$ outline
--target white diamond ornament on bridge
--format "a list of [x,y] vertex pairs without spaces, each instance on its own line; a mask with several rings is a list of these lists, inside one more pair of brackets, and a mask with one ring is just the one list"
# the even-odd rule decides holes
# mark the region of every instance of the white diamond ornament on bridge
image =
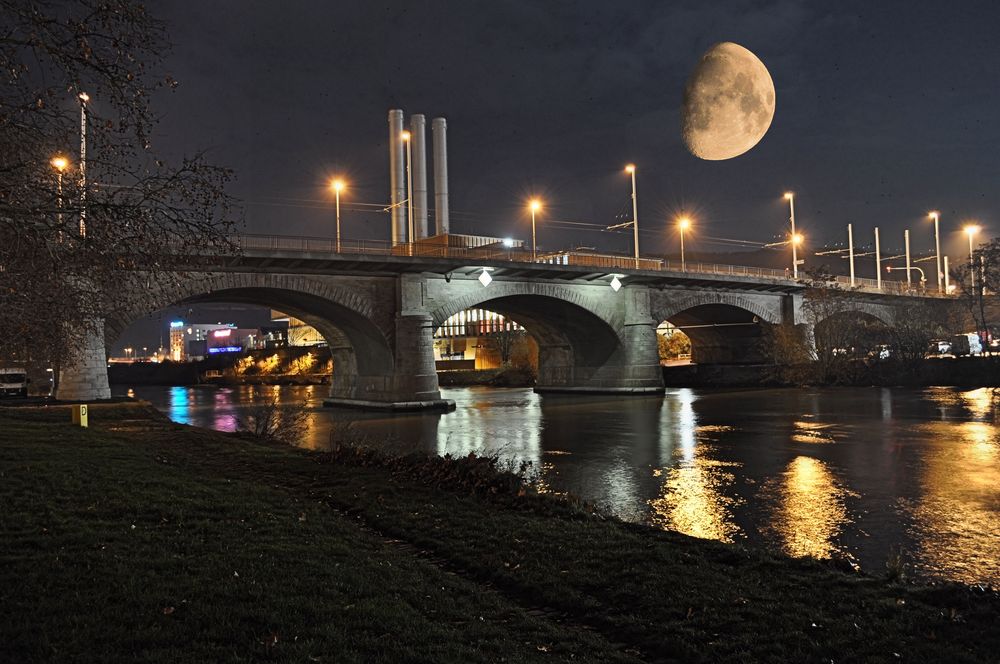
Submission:
[[486,288],[493,280],[489,274],[486,268],[483,268],[482,274],[478,277],[478,281]]
[[622,284],[617,275],[613,275],[613,277],[610,283],[610,286],[614,292],[618,292],[622,286]]

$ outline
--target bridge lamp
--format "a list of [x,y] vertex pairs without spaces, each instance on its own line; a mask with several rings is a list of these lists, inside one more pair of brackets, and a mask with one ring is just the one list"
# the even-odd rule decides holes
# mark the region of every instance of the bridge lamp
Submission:
[[62,231],[61,229],[63,221],[62,211],[63,203],[63,174],[69,165],[68,159],[62,156],[57,156],[51,159],[50,164],[57,172],[57,206],[60,210],[58,214],[58,222],[60,229],[58,232],[60,243],[62,240]]
[[639,247],[638,224],[637,201],[636,176],[636,166],[632,164],[625,165],[625,172],[630,175],[631,179],[633,218],[632,225],[633,225],[635,264],[635,268],[639,269]]
[[612,275],[612,279],[610,283],[610,286],[614,292],[618,292],[622,288],[622,283],[619,278],[621,275],[616,274]]
[[936,261],[937,283],[939,292],[943,290],[942,283],[943,274],[942,271],[940,247],[939,226],[940,213],[937,211],[932,211],[928,213],[928,217],[934,220]]
[[336,250],[339,254],[341,250],[341,224],[340,201],[340,195],[345,186],[344,180],[337,178],[331,181],[331,188],[335,191],[336,207]]
[[537,257],[536,232],[536,214],[541,210],[542,204],[538,198],[530,200],[529,205],[532,222],[532,261],[536,261]]
[[684,245],[684,238],[685,232],[690,228],[691,224],[690,218],[683,217],[678,220],[678,227],[680,235],[680,247],[681,265],[682,271],[686,271],[686,267]]
[[412,191],[413,187],[412,182],[412,166],[411,133],[407,129],[401,132],[401,140],[405,143],[406,153],[407,187],[407,209],[408,231],[408,240],[411,246],[410,253],[412,256],[412,244],[414,241],[414,229],[413,210]]
[[488,268],[482,268],[482,272],[478,278],[478,281],[481,283],[483,287],[488,287],[493,280],[489,273]]
[[969,243],[970,271],[971,286],[975,287],[974,253],[973,238],[980,230],[979,226],[975,224],[969,224],[964,227],[964,232],[968,235]]
[[798,270],[797,247],[801,240],[796,240],[797,235],[796,230],[794,204],[794,193],[789,191],[784,194],[785,200],[789,201],[791,236],[792,255],[793,261],[793,278],[798,279]]

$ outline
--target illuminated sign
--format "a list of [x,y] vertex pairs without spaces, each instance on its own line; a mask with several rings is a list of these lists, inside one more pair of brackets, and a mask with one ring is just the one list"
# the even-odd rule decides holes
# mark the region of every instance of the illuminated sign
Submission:
[[170,322],[170,327],[173,328],[178,328],[183,327],[184,324],[183,321],[174,321]]
[[231,329],[222,329],[213,331],[213,337],[218,338],[229,337],[232,331]]
[[234,352],[238,352],[242,351],[242,346],[228,346],[226,347],[218,347],[208,348],[208,353],[212,354]]

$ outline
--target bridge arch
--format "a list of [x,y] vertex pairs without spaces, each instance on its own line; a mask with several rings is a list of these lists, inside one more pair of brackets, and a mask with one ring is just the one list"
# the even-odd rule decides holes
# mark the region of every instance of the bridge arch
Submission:
[[678,297],[665,295],[652,300],[651,314],[658,323],[667,321],[679,329],[691,339],[691,358],[693,362],[718,364],[737,363],[755,363],[768,361],[763,345],[763,337],[769,325],[782,323],[782,314],[780,308],[745,295],[713,292],[685,294]]
[[538,346],[539,387],[571,386],[614,379],[622,364],[625,351],[620,333],[621,317],[618,307],[585,288],[569,288],[560,285],[517,282],[495,282],[485,289],[476,282],[475,287],[466,287],[461,294],[444,298],[430,311],[434,328],[441,326],[450,316],[463,310],[481,308],[493,311],[521,325],[534,339]]
[[362,294],[305,277],[289,275],[223,273],[188,275],[174,282],[149,289],[149,295],[140,306],[108,318],[105,322],[105,339],[112,344],[130,324],[147,315],[172,306],[202,303],[228,303],[267,306],[298,318],[317,329],[328,343],[334,363],[334,375],[330,396],[352,397],[357,390],[361,377],[390,375],[393,371],[392,332],[377,324],[373,304]]

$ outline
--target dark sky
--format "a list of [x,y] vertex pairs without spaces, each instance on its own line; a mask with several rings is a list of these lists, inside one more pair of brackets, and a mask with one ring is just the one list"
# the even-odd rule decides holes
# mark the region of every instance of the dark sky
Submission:
[[[601,1],[275,2],[170,0],[151,3],[150,10],[166,20],[175,47],[167,62],[181,87],[161,101],[160,149],[175,154],[207,148],[213,160],[237,170],[233,192],[244,201],[247,228],[258,233],[333,235],[332,200],[324,186],[332,174],[345,174],[352,186],[345,202],[378,204],[388,201],[387,109],[448,117],[452,232],[531,238],[523,201],[534,192],[548,203],[539,227],[539,243],[551,249],[577,244],[629,251],[630,235],[546,229],[544,218],[608,225],[629,206],[629,185],[622,165],[637,163],[643,252],[677,250],[667,223],[681,209],[694,214],[697,231],[688,238],[690,250],[730,250],[697,238],[706,236],[770,241],[783,231],[788,209],[780,195],[788,188],[796,192],[797,221],[813,246],[846,241],[845,223],[853,222],[857,244],[864,244],[878,224],[887,250],[902,246],[902,229],[911,228],[914,254],[934,247],[928,209],[941,209],[943,249],[956,258],[968,250],[958,230],[962,221],[975,217],[990,233],[1000,206],[997,160],[1000,134],[1000,48],[996,44],[1000,6],[990,2],[717,2]],[[770,131],[753,150],[727,162],[705,162],[690,155],[681,142],[679,109],[687,76],[706,49],[719,41],[733,41],[753,51],[767,65],[776,86],[777,109]],[[351,210],[344,213],[345,237],[388,238],[389,215]]]

